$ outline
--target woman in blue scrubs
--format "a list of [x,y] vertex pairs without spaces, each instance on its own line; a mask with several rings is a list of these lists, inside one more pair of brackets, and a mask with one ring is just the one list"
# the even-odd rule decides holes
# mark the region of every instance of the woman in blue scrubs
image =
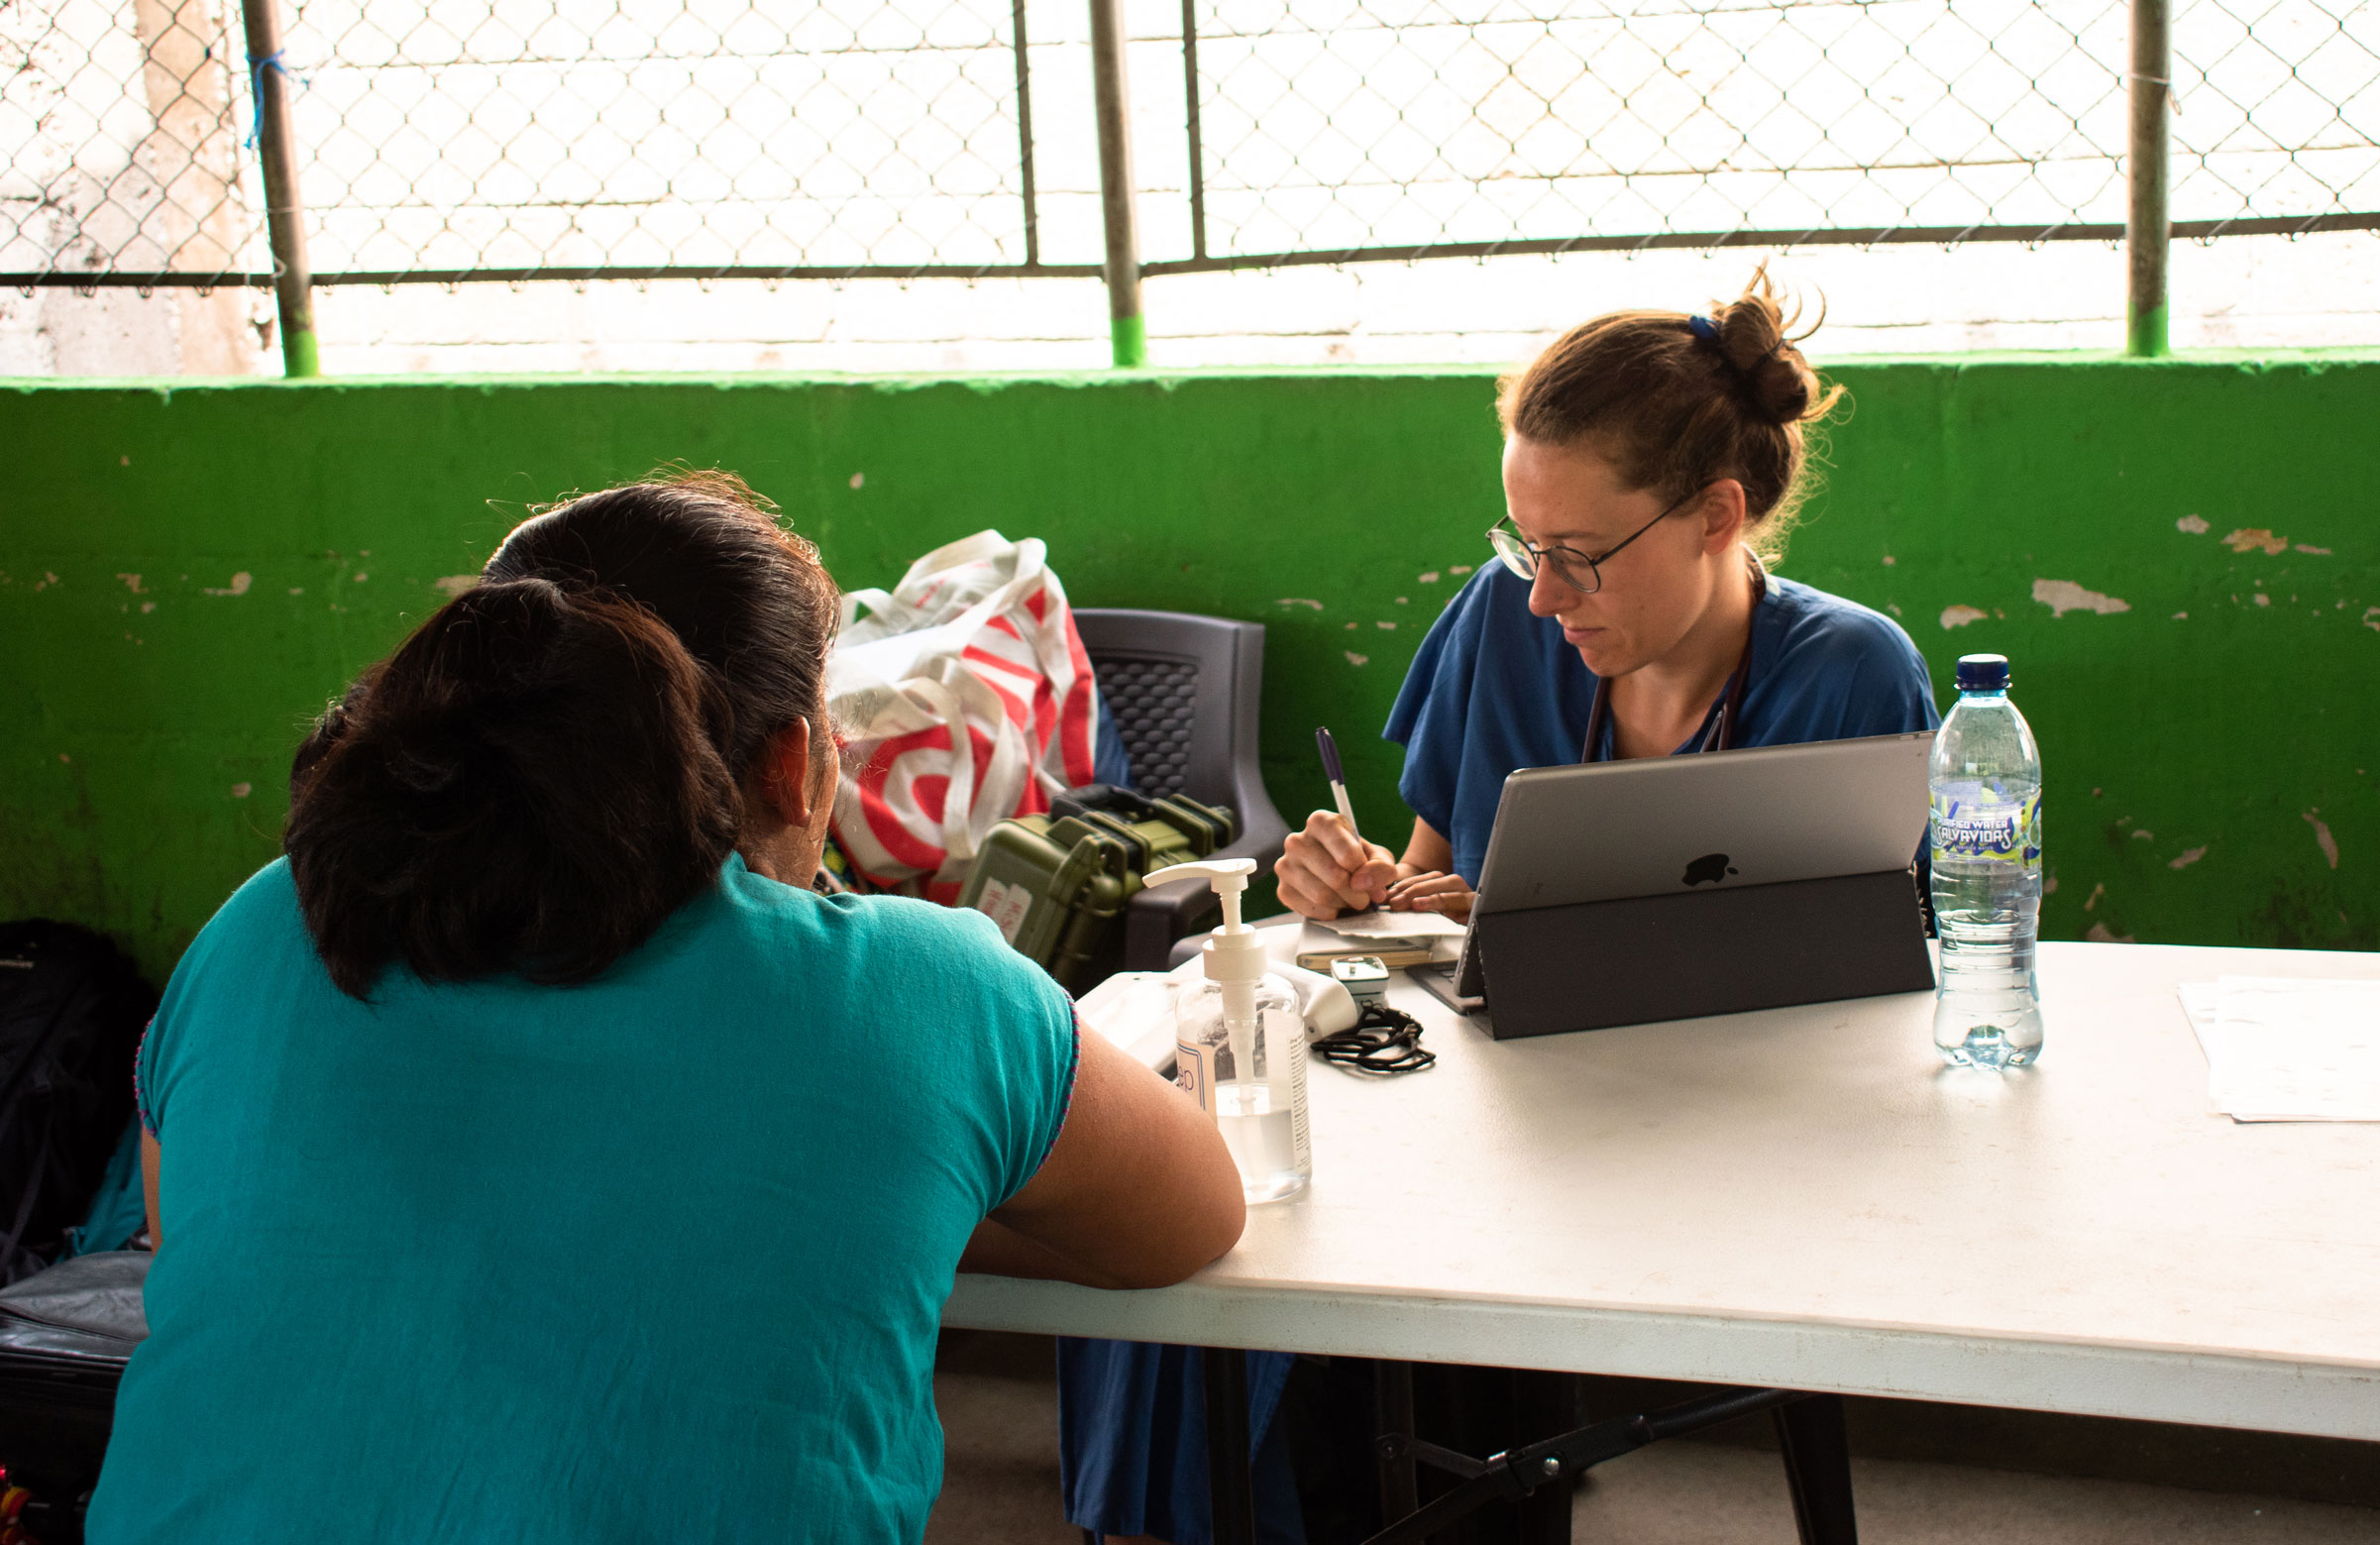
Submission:
[[[1771,284],[1759,275],[1741,298],[1706,317],[1656,311],[1615,312],[1580,325],[1557,342],[1501,390],[1507,517],[1487,536],[1501,562],[1483,566],[1432,628],[1404,684],[1385,732],[1407,750],[1400,791],[1417,818],[1403,855],[1358,840],[1334,812],[1315,812],[1276,866],[1283,903],[1321,920],[1375,903],[1467,918],[1504,777],[1526,767],[1922,730],[1940,722],[1920,656],[1896,622],[1851,602],[1765,572],[1805,490],[1803,424],[1823,416],[1841,392],[1823,388],[1790,338]],[[1060,1350],[1068,1517],[1117,1545],[1134,1538],[1199,1545],[1211,1537],[1195,1351],[1075,1341]],[[1266,1353],[1249,1358],[1259,1538],[1271,1545],[1305,1538],[1277,1408],[1292,1359]]]
[[1857,604],[1765,571],[1805,489],[1803,423],[1824,415],[1841,393],[1821,386],[1785,330],[1766,276],[1710,317],[1647,311],[1613,313],[1574,328],[1503,388],[1498,408],[1507,434],[1502,469],[1508,515],[1487,535],[1501,562],[1482,567],[1431,629],[1407,676],[1384,734],[1407,749],[1399,790],[1417,818],[1403,855],[1357,840],[1334,812],[1316,812],[1276,867],[1283,904],[1312,918],[1376,904],[1467,918],[1504,777],[1518,768],[1915,731],[1940,723],[1921,657],[1897,622]]

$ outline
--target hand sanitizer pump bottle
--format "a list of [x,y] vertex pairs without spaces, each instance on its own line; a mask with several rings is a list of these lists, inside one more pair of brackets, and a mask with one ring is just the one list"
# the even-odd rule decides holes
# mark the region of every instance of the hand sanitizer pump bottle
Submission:
[[1221,902],[1225,921],[1204,942],[1205,979],[1182,989],[1177,999],[1177,1081],[1216,1122],[1240,1170],[1245,1201],[1254,1204],[1282,1199],[1305,1188],[1312,1175],[1307,1106],[1305,1026],[1288,983],[1266,969],[1267,958],[1254,930],[1241,921],[1242,895],[1256,865],[1248,858],[1172,865],[1145,876],[1147,885],[1200,876],[1210,881]]

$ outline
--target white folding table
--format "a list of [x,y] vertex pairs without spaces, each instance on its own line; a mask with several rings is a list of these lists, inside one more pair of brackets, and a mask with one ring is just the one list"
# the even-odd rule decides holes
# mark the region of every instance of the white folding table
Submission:
[[2235,1124],[2209,1106],[2206,1065],[2176,996],[2177,983],[2234,974],[2380,978],[2380,954],[2047,942],[2039,960],[2048,1041],[2040,1065],[2007,1075],[1942,1068],[1928,1039],[1931,995],[1905,995],[1499,1043],[1400,976],[1389,1000],[1422,1020],[1436,1068],[1381,1080],[1316,1063],[1310,1078],[1316,1179],[1305,1196],[1252,1210],[1240,1246],[1186,1283],[1158,1291],[1108,1293],[1060,1283],[962,1275],[944,1311],[946,1325],[1834,1391],[2380,1440],[2380,1124]]

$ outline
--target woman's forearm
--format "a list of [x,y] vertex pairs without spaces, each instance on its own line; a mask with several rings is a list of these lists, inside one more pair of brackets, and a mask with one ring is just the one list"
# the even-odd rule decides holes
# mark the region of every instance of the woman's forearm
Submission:
[[1421,873],[1451,872],[1453,863],[1451,841],[1418,816],[1406,849],[1398,862],[1399,878]]
[[958,1270],[1038,1279],[1064,1280],[1096,1287],[1114,1287],[1121,1284],[1090,1270],[1070,1258],[992,1218],[986,1218],[976,1229],[962,1255]]

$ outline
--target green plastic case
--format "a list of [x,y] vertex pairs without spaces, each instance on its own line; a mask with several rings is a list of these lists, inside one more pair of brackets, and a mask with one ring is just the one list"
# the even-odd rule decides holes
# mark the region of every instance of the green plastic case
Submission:
[[1125,809],[1088,809],[1064,816],[1029,816],[1001,822],[990,832],[961,891],[957,904],[989,915],[1015,949],[1043,966],[1062,987],[1085,986],[1093,968],[1114,953],[1124,909],[1148,872],[1210,854],[1237,837],[1237,820],[1232,810],[1174,796],[1151,801],[1119,798]]

